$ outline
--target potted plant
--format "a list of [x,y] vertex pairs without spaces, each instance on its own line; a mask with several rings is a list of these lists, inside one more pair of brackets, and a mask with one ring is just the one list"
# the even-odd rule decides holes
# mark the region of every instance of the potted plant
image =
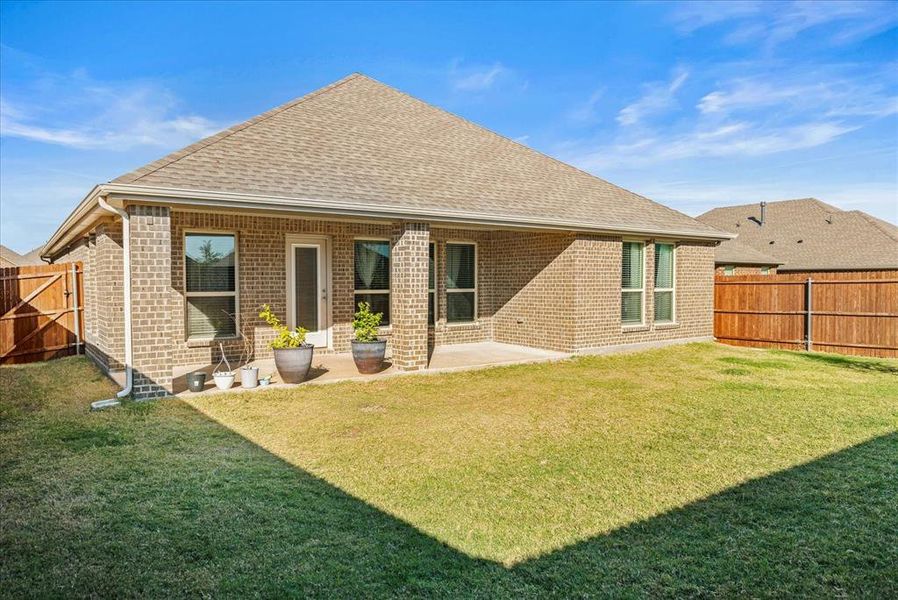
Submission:
[[285,383],[301,383],[307,377],[313,358],[314,346],[305,342],[308,331],[300,326],[291,330],[278,319],[267,304],[262,306],[259,316],[274,330],[276,336],[270,343],[274,355],[275,365],[281,379]]
[[[213,379],[216,386],[219,390],[226,390],[231,388],[234,382],[235,374],[231,368],[223,348],[223,344],[219,341],[219,345],[221,356],[220,360],[213,371]],[[227,368],[226,370],[220,370],[223,362]]]
[[[247,389],[257,388],[259,371],[258,367],[253,366],[249,363],[249,359],[253,354],[253,345],[243,328],[237,325],[238,332],[243,343],[243,348],[241,354],[241,363],[243,363],[240,369],[240,377],[241,387]],[[236,325],[237,320],[232,316]]]
[[383,313],[371,313],[369,302],[360,302],[352,323],[354,338],[351,342],[352,353],[353,359],[360,373],[367,374],[377,373],[381,370],[384,359],[387,341],[378,339],[378,328],[383,317]]

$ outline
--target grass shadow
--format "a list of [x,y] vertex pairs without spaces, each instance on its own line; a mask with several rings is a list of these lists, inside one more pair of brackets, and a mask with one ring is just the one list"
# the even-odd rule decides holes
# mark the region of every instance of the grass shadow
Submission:
[[814,352],[809,353],[792,353],[802,360],[853,370],[864,372],[876,372],[888,374],[898,374],[898,364],[892,363],[882,359]]

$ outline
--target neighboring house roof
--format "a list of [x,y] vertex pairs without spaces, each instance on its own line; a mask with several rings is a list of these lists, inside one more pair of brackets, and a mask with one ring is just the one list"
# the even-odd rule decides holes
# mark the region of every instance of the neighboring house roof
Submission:
[[[356,73],[142,167],[107,184],[108,190],[158,195],[162,189],[170,197],[207,199],[214,194],[235,205],[260,207],[263,198],[295,210],[340,210],[347,214],[450,221],[474,223],[473,217],[501,225],[561,226],[574,229],[681,235],[709,239],[729,239],[729,235],[690,217],[572,167],[369,78]],[[47,244],[47,253],[58,251],[60,231]]]
[[[698,217],[701,221],[723,230],[738,234],[737,243],[775,257],[781,264],[778,271],[862,270],[898,269],[898,226],[859,211],[844,211],[814,198],[766,202],[766,217],[762,225],[760,204],[753,204],[716,208]],[[720,253],[728,252],[722,249],[732,244],[733,240],[721,243]]]
[[40,258],[40,254],[43,249],[43,245],[38,247],[23,255],[21,255],[14,251],[0,244],[0,266],[6,267],[17,266],[39,265],[44,264]]
[[16,252],[0,244],[0,267],[10,267],[21,266],[23,257]]
[[729,240],[722,242],[715,250],[715,263],[729,265],[744,265],[775,266],[781,264],[779,260],[744,243],[741,242],[737,239]]

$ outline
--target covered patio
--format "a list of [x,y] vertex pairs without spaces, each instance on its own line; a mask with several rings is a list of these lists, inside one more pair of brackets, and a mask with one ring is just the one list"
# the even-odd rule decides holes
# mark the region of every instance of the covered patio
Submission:
[[[350,353],[326,353],[316,354],[307,380],[300,384],[286,384],[281,382],[272,358],[253,361],[251,365],[259,367],[260,377],[271,374],[271,385],[260,386],[254,389],[269,389],[273,387],[290,387],[334,383],[345,381],[363,381],[393,377],[400,375],[433,373],[482,368],[493,366],[560,360],[572,355],[567,353],[490,341],[474,343],[443,345],[433,349],[426,369],[410,373],[405,373],[395,368],[389,354],[382,371],[375,374],[360,374],[356,368]],[[199,370],[208,374],[204,392],[217,391],[210,375],[215,365],[194,365],[173,369],[173,392],[185,398],[200,394],[187,391],[186,375]],[[228,392],[245,391],[240,387],[239,378]],[[238,372],[239,367],[232,365]]]

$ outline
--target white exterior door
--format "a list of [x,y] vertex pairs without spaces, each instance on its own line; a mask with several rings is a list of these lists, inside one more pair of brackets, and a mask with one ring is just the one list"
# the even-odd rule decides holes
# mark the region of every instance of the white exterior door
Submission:
[[328,238],[315,236],[288,236],[286,246],[288,313],[288,325],[292,328],[298,326],[308,329],[307,342],[319,347],[329,347],[331,343],[330,260],[330,244]]

